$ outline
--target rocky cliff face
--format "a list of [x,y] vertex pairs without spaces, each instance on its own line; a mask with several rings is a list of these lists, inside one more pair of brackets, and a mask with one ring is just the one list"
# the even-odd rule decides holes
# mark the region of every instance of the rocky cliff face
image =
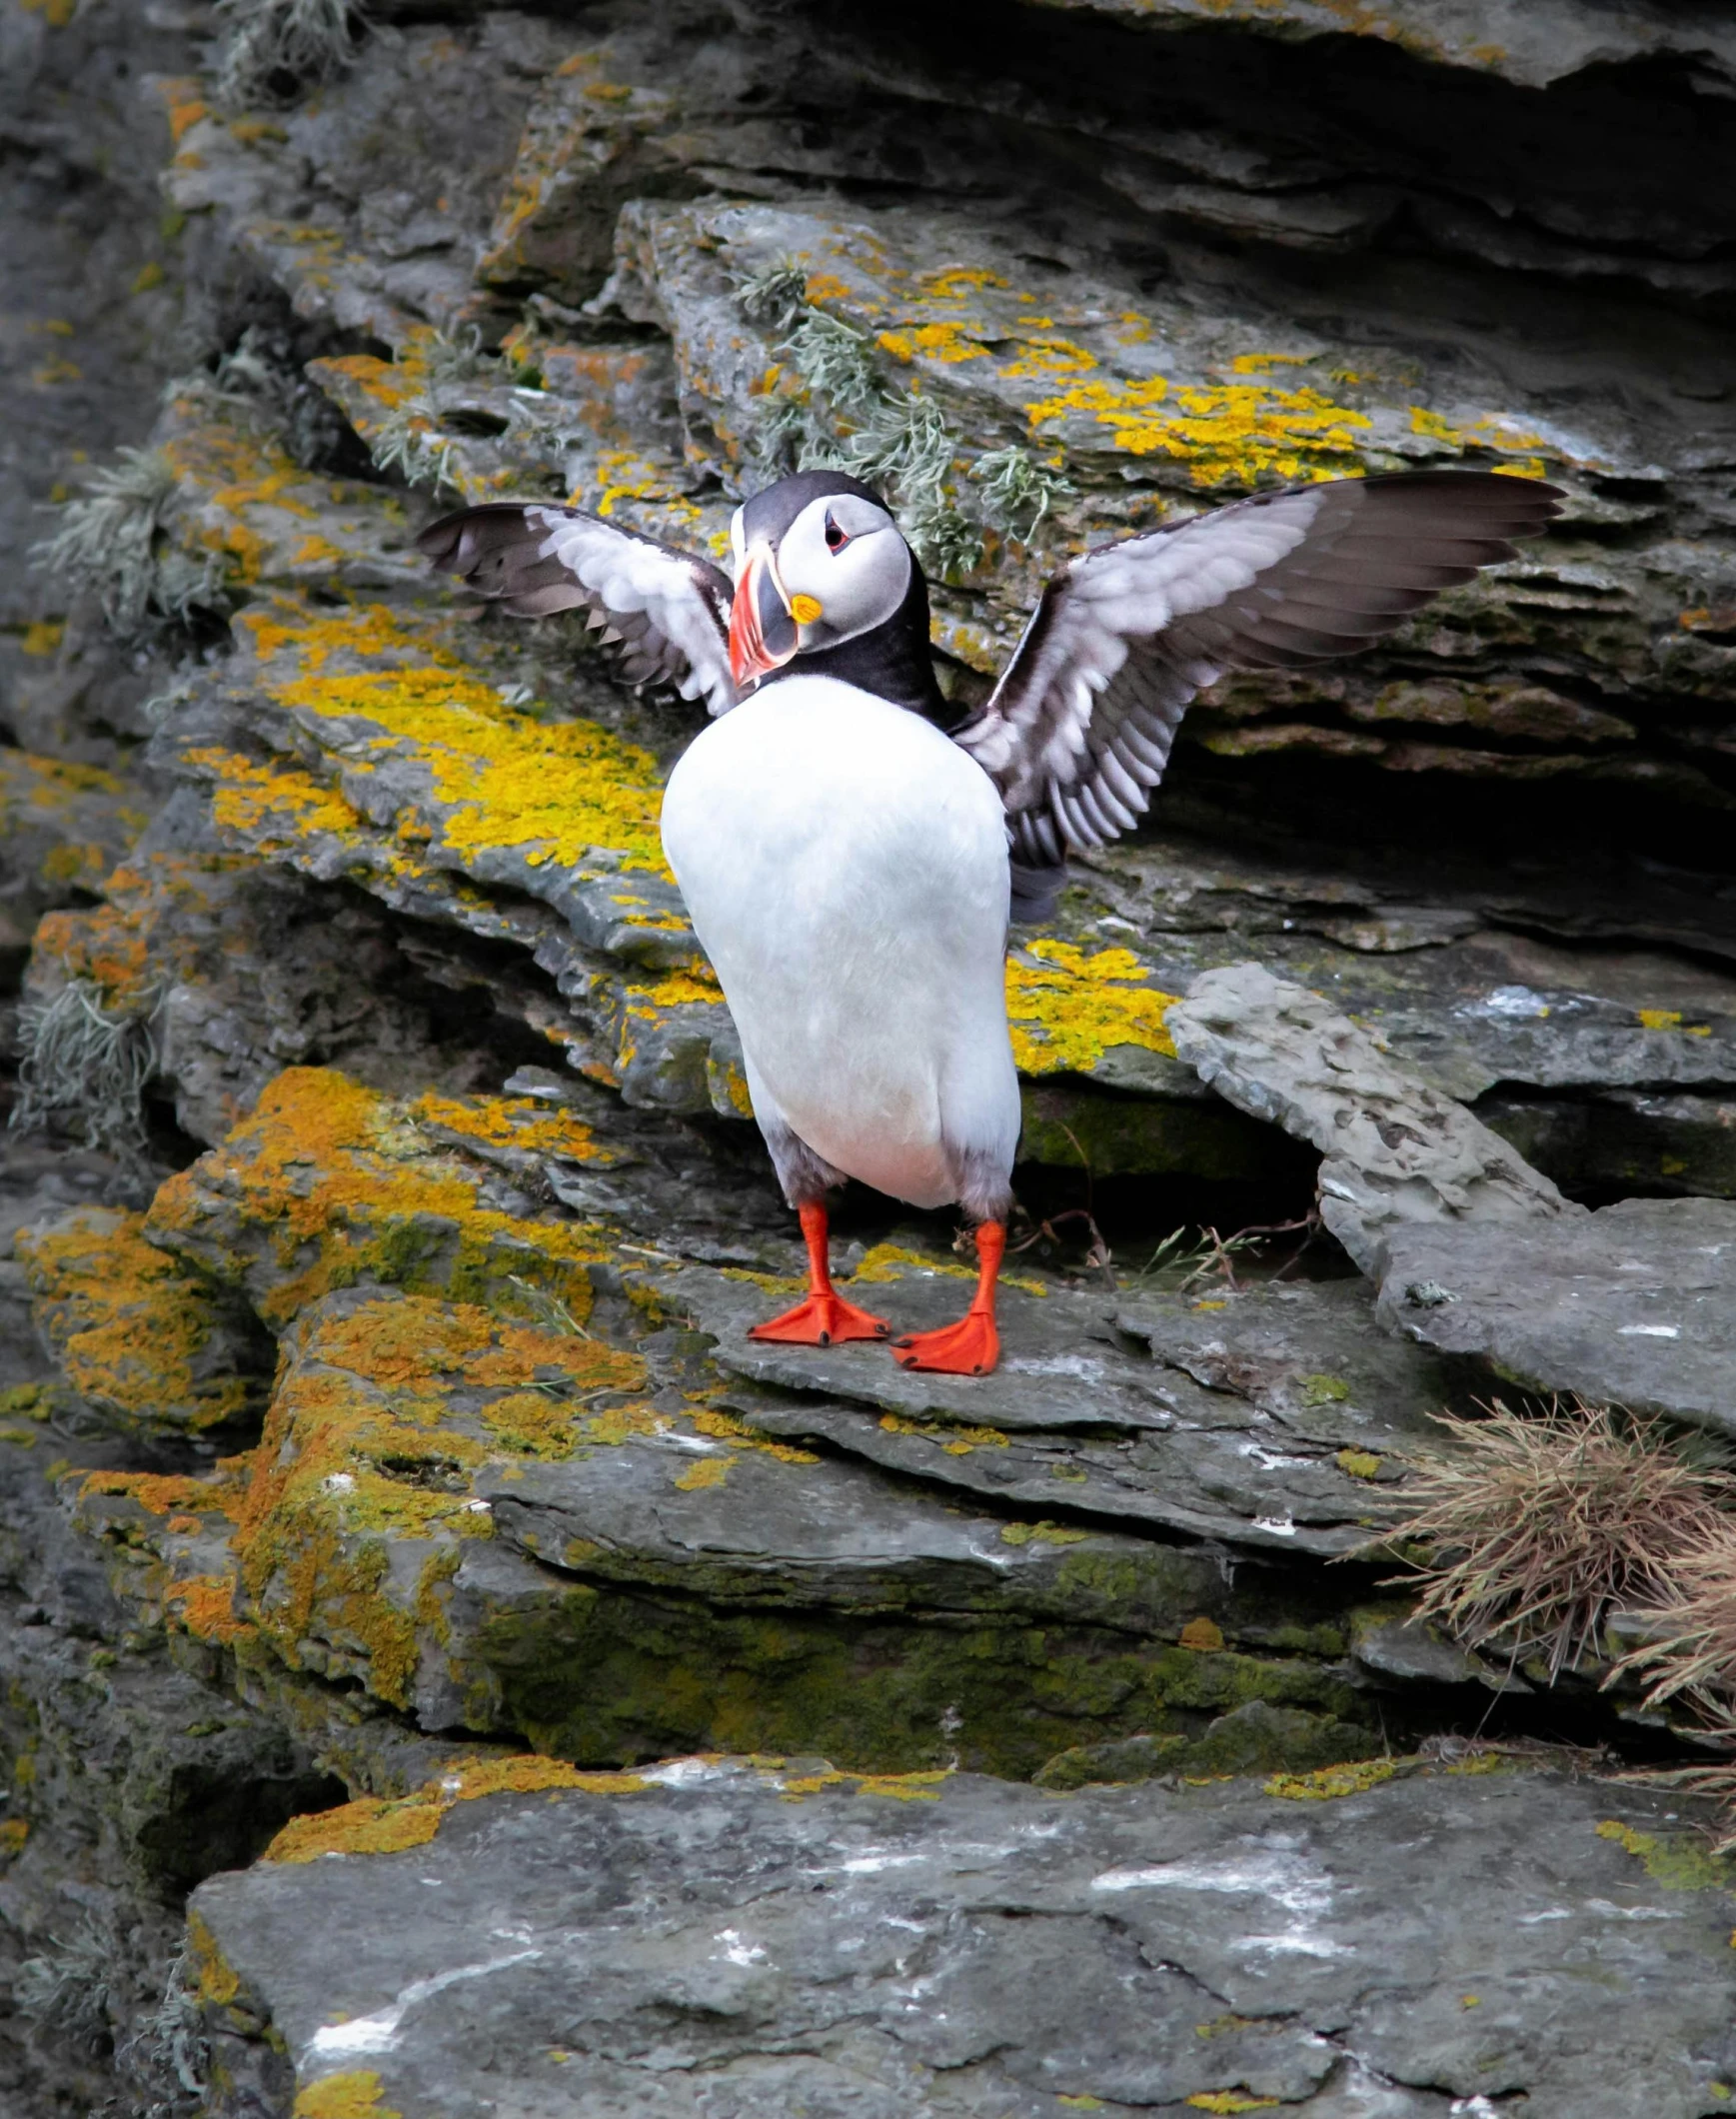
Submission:
[[[2,0],[0,50],[5,494],[0,495],[0,1004],[13,1127],[0,1138],[0,2095],[26,2114],[968,2113],[1294,2108],[1322,2119],[1717,2112],[1732,2095],[1725,1870],[1656,1793],[1573,1782],[1589,1763],[1680,1763],[1689,1737],[1608,1676],[1624,1614],[1564,1679],[1423,1629],[1366,1544],[1452,1405],[1558,1389],[1736,1433],[1736,522],[1729,333],[1736,274],[1736,15],[1567,1],[1360,8],[1310,0],[834,8],[777,0],[516,11]],[[741,496],[816,460],[883,485],[934,581],[936,671],[960,710],[983,695],[1043,580],[1071,551],[1280,481],[1458,463],[1553,479],[1569,498],[1552,534],[1348,665],[1219,685],[1190,714],[1149,829],[1079,866],[1052,927],[1016,936],[1006,978],[1026,1117],[1005,1365],[988,1383],[905,1376],[873,1349],[774,1350],[744,1336],[798,1262],[749,1114],[738,1042],[657,846],[658,790],[692,713],[621,688],[578,628],[477,619],[414,559],[413,532],[457,497],[549,495],[718,555]],[[846,1205],[847,1264],[905,1327],[956,1304],[948,1226],[864,1195]]]

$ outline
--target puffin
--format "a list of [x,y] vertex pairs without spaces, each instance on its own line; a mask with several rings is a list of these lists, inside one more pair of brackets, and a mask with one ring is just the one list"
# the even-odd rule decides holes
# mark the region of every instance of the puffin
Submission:
[[[1532,477],[1423,471],[1275,488],[1081,552],[1049,579],[986,704],[954,727],[930,659],[928,584],[883,497],[843,472],[809,469],[753,495],[732,517],[732,569],[572,506],[501,501],[449,513],[417,540],[431,562],[517,617],[580,609],[632,685],[669,688],[711,716],[669,776],[660,825],[665,853],[738,1028],[755,1118],[807,1245],[809,1292],[750,1336],[804,1346],[885,1338],[905,1368],[982,1377],[999,1358],[995,1306],[1021,1115],[1003,995],[1009,922],[1041,920],[1054,906],[1070,854],[1100,848],[1136,824],[1160,783],[1186,705],[1225,672],[1296,669],[1353,652],[1389,633],[1441,591],[1503,561],[1560,511],[1561,491]],[[828,1196],[850,1177],[922,1209],[957,1204],[974,1227],[977,1281],[965,1314],[942,1328],[894,1337],[890,1323],[839,1294],[830,1277]]]

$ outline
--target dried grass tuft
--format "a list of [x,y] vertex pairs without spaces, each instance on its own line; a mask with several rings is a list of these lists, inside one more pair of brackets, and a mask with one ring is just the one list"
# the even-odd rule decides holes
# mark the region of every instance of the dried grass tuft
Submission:
[[[1683,1555],[1736,1533],[1727,1510],[1736,1504],[1736,1479],[1721,1467],[1717,1447],[1678,1436],[1663,1423],[1571,1399],[1536,1413],[1518,1413],[1496,1400],[1480,1418],[1436,1416],[1456,1447],[1425,1459],[1401,1496],[1411,1512],[1387,1527],[1378,1543],[1415,1542],[1428,1556],[1397,1584],[1422,1590],[1416,1616],[1437,1622],[1471,1648],[1498,1641],[1515,1659],[1541,1657],[1552,1680],[1593,1654],[1610,1612],[1680,1604]],[[1735,1594],[1729,1611],[1736,1630]]]

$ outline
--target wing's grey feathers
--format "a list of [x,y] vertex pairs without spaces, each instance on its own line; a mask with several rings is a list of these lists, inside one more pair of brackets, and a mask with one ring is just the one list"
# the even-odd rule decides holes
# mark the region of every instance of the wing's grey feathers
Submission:
[[1481,473],[1408,473],[1386,478],[1324,482],[1265,493],[1078,557],[1047,585],[992,696],[956,738],[997,782],[1009,819],[1015,853],[1028,864],[1060,861],[1065,849],[1101,845],[1136,821],[1165,769],[1176,730],[1193,695],[1230,669],[1291,669],[1357,650],[1389,633],[1441,591],[1514,556],[1514,540],[1535,535],[1560,511],[1560,491],[1538,481]]
[[714,716],[729,710],[739,698],[729,668],[728,627],[733,588],[727,576],[709,561],[569,507],[540,503],[497,503],[458,512],[434,524],[417,538],[418,546],[435,565],[461,576],[471,588],[515,616],[538,617],[567,609],[583,610],[588,631],[617,653],[617,664],[630,683],[668,685],[690,700],[703,699]]

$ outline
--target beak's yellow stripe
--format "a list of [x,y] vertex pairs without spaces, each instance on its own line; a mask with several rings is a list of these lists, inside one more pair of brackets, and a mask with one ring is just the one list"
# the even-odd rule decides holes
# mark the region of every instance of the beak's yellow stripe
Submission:
[[823,605],[815,598],[805,594],[797,594],[791,599],[790,609],[791,615],[799,625],[813,624],[823,617]]

